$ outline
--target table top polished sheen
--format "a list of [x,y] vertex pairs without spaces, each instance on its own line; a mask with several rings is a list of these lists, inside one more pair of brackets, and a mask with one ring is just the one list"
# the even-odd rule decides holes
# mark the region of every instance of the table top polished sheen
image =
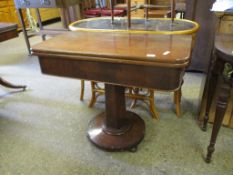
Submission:
[[94,56],[92,57],[82,58],[84,59],[95,60],[107,62],[118,63],[136,64],[143,65],[155,65],[167,67],[183,67],[188,65],[190,61],[190,53],[192,40],[192,36],[182,35],[164,35],[142,34],[118,33],[114,33],[102,32],[98,33],[88,32],[71,32],[68,34],[62,35],[51,39],[47,41],[37,45],[33,47],[34,54],[39,55],[47,54],[54,55],[58,54],[61,55],[66,55],[67,58],[72,59],[79,59],[74,56]]

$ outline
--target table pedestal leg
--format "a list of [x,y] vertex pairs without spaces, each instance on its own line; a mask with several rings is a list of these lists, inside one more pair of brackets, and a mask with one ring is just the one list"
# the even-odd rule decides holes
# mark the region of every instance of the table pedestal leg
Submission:
[[98,115],[90,122],[88,131],[87,135],[89,139],[93,144],[102,149],[113,151],[130,150],[136,148],[137,146],[144,137],[145,127],[144,121],[135,113],[126,111],[125,104],[125,88],[121,86],[112,85],[108,84],[105,84],[106,108],[106,112]]

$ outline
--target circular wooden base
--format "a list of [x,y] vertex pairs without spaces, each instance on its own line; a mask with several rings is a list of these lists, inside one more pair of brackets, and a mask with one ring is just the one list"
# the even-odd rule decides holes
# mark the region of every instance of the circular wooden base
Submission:
[[121,130],[120,128],[118,133],[115,128],[113,132],[113,130],[109,128],[105,125],[105,117],[106,113],[103,113],[96,116],[89,124],[88,132],[87,135],[89,139],[93,144],[102,149],[104,149],[110,151],[114,151],[133,150],[138,145],[143,138],[144,137],[145,129],[145,125],[143,120],[136,114],[132,112],[126,112],[125,121],[128,121],[125,123],[128,123],[128,127],[124,126]]

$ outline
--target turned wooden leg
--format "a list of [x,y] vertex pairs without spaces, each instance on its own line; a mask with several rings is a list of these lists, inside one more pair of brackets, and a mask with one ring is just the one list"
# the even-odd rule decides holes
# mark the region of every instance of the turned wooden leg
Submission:
[[81,80],[81,87],[80,100],[83,101],[84,97],[85,83],[85,81],[83,80]]
[[174,92],[174,101],[177,118],[178,117],[182,116],[181,115],[181,100],[182,92],[180,87],[178,90]]
[[154,92],[154,90],[149,90],[149,94],[150,92],[149,97],[149,107],[153,118],[155,119],[159,119],[159,115],[158,115],[156,110],[155,107]]
[[92,81],[91,82],[91,95],[92,93],[91,99],[89,105],[89,107],[93,107],[93,106],[96,102],[96,95],[95,88],[96,82]]
[[205,114],[203,122],[202,130],[205,131],[207,130],[207,126],[209,118],[209,113],[210,109],[214,94],[215,94],[217,83],[218,76],[218,72],[220,72],[220,69],[223,69],[223,62],[221,60],[217,60],[215,64],[215,61],[214,60],[212,64],[214,64],[210,69],[210,71],[207,78],[205,88],[204,92],[205,90],[207,94],[207,99],[205,111]]
[[17,89],[21,89],[25,90],[26,88],[26,86],[22,85],[16,85],[12,84],[5,80],[0,77],[0,84],[3,86],[10,88]]
[[230,97],[231,89],[231,81],[229,80],[223,79],[220,85],[220,87],[219,94],[217,99],[216,112],[213,126],[211,138],[210,143],[207,150],[208,150],[208,152],[206,157],[206,161],[208,164],[211,160],[212,155],[215,149],[214,147],[215,147],[216,140],[221,126],[224,116],[227,106]]
[[217,81],[217,76],[216,74],[214,75],[210,75],[211,77],[210,76],[210,80],[206,80],[210,82],[206,82],[209,83],[205,86],[208,86],[207,95],[207,99],[205,112],[204,117],[203,123],[202,130],[205,131],[207,130],[207,126],[209,119],[209,113],[210,109],[214,94],[216,89]]

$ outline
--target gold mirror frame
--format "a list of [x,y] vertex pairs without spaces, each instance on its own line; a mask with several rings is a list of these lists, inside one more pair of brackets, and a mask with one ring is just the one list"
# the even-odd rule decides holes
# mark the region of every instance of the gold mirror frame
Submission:
[[[160,34],[171,35],[190,34],[194,34],[198,31],[199,27],[199,24],[193,21],[185,19],[174,19],[174,21],[182,21],[193,24],[194,27],[189,29],[176,31],[154,31],[150,30],[150,31],[145,30],[141,30],[123,29],[96,29],[86,28],[76,27],[75,25],[85,22],[95,21],[103,19],[107,19],[111,20],[111,18],[107,17],[96,17],[98,18],[93,18],[85,19],[74,22],[69,25],[69,29],[72,31],[79,31],[98,32],[120,32],[131,33],[150,34]],[[170,20],[171,22],[171,18],[153,18],[150,20],[157,20],[155,19],[164,20]],[[127,19],[126,18],[119,18],[114,18],[117,19]],[[144,18],[133,18],[136,19],[146,19]]]

